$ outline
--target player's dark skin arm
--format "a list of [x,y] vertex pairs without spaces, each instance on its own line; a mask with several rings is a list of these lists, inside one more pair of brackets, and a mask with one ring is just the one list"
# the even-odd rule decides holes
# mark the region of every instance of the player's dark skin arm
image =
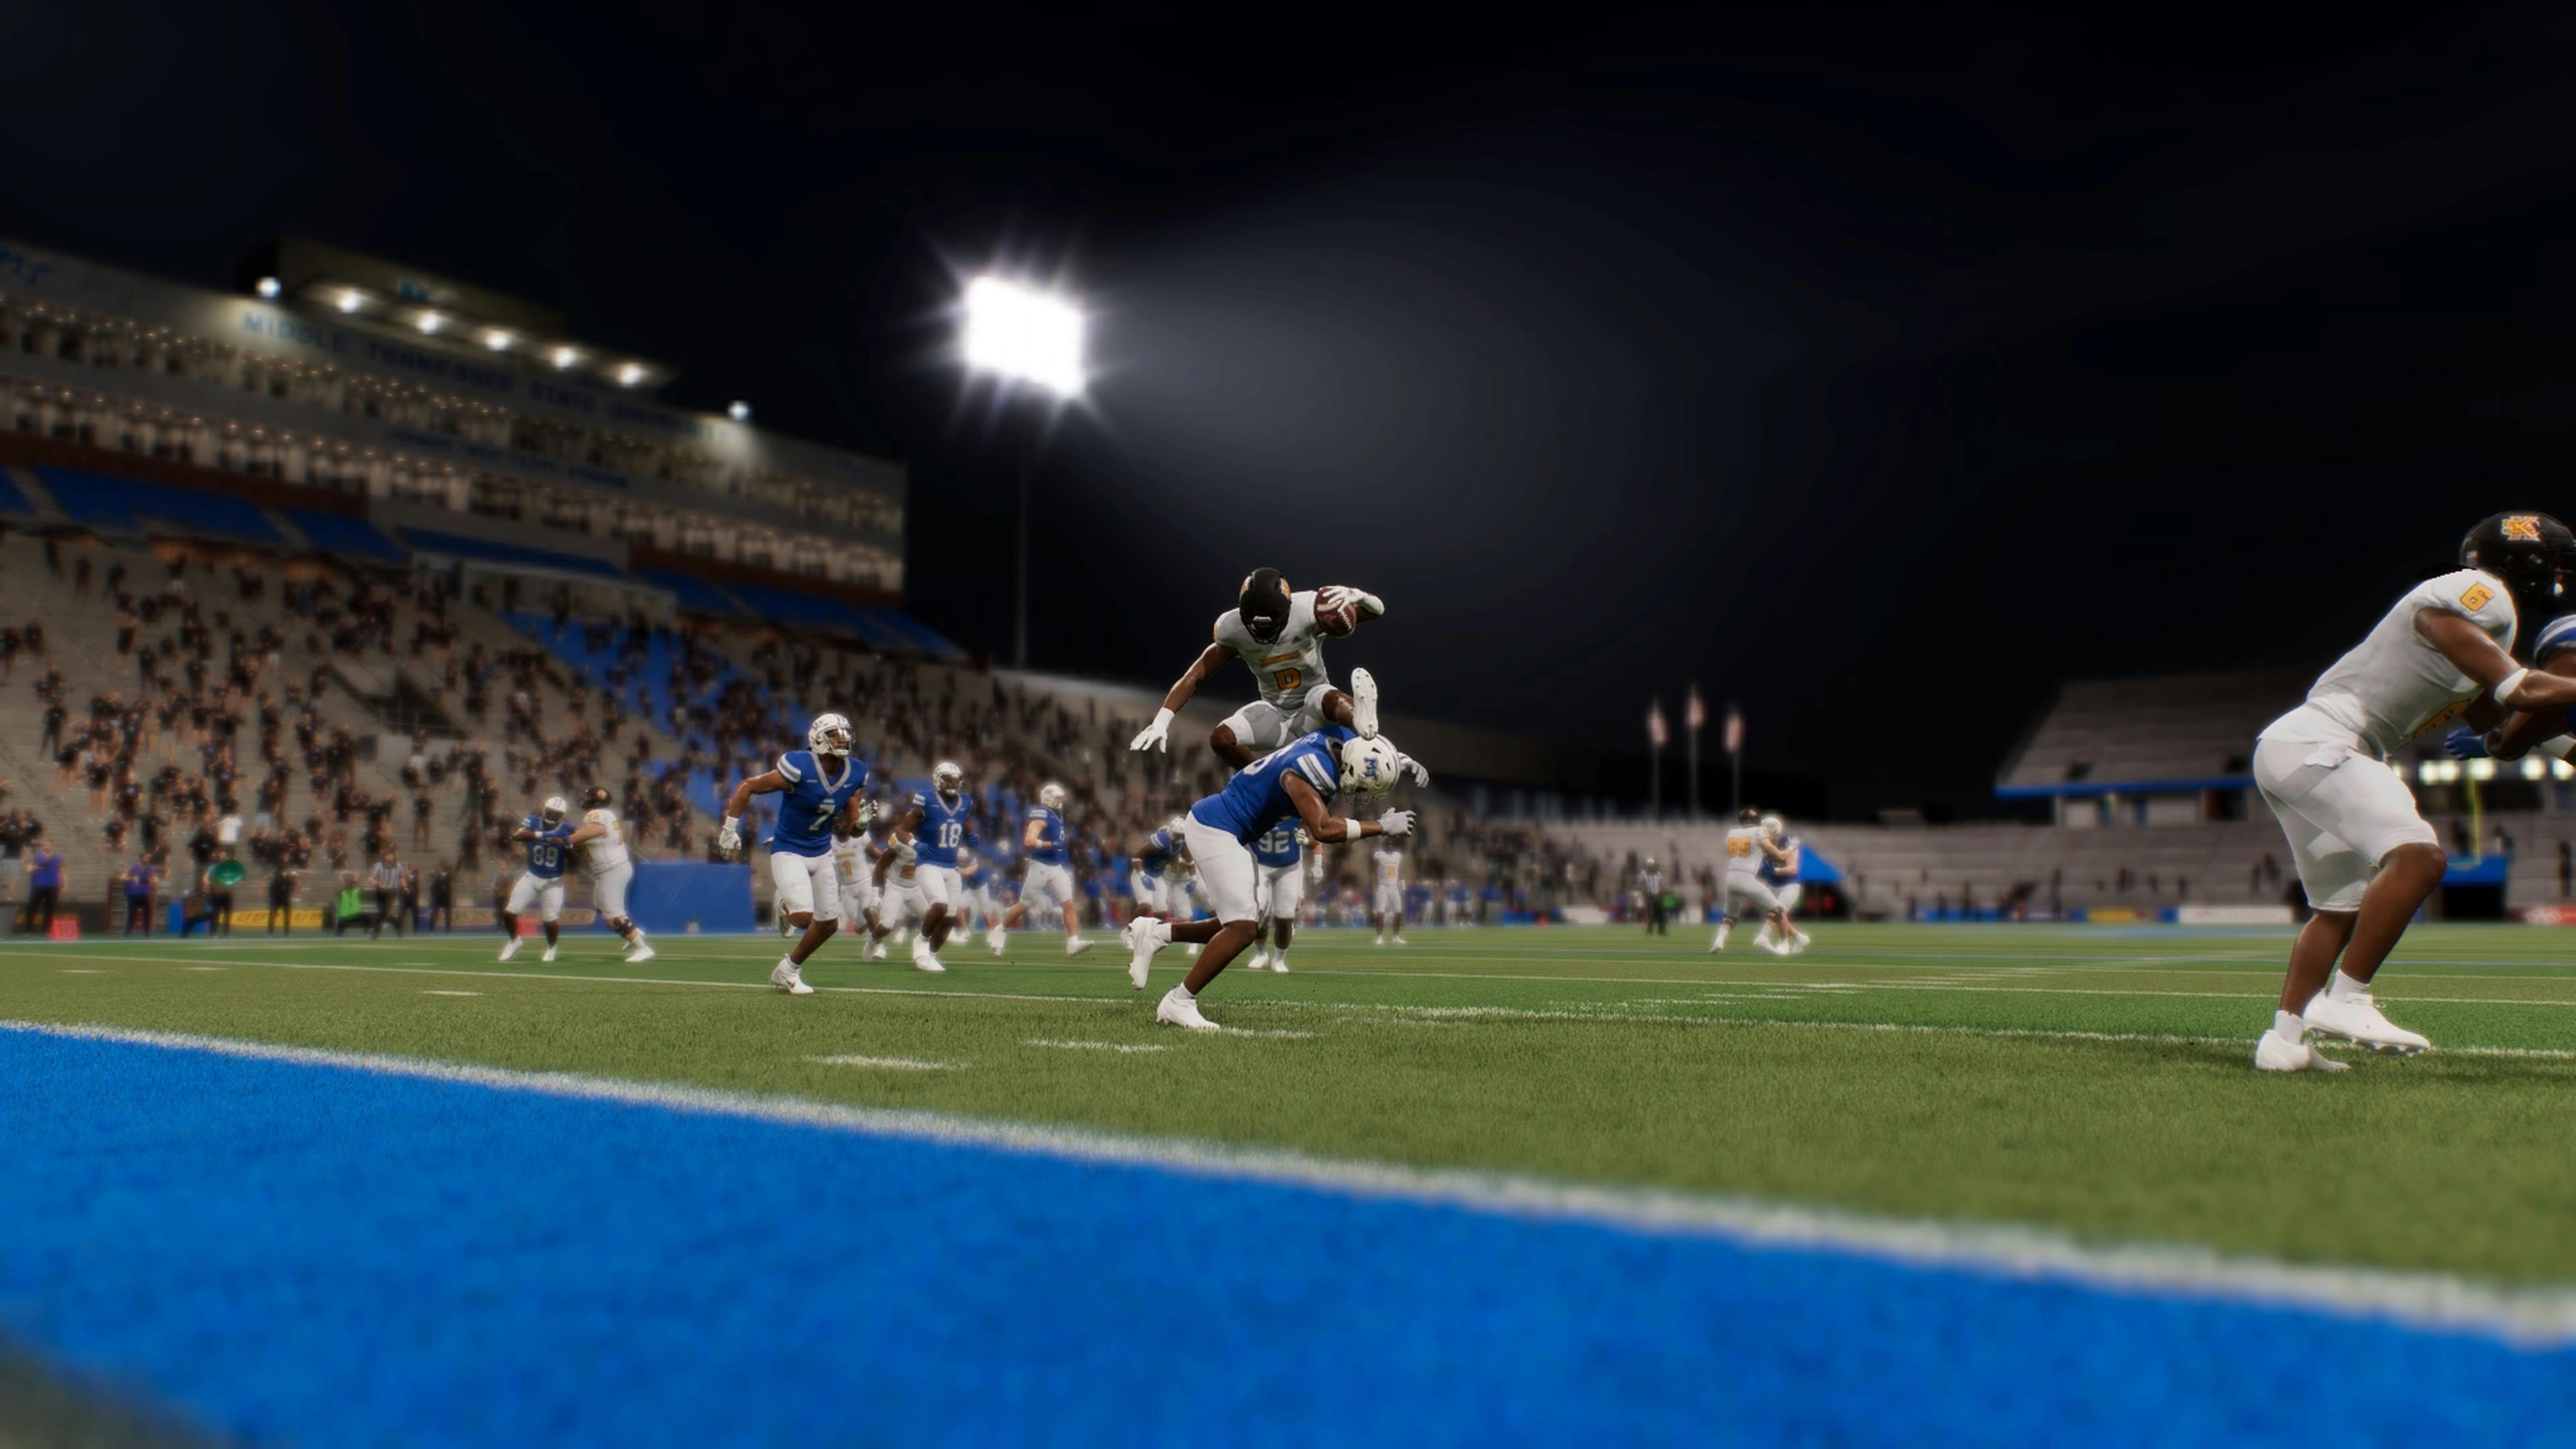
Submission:
[[[2568,732],[2564,711],[2543,710],[2535,712],[2513,712],[2485,734],[2489,756],[2504,761],[2518,760],[2543,741]],[[2576,650],[2560,649],[2538,667],[2553,675],[2576,678]],[[2464,720],[2474,729],[2507,713],[2483,695],[2468,711]],[[2481,721],[2482,712],[2489,718]]]
[[1192,699],[1199,686],[1220,670],[1235,657],[1234,651],[1222,643],[1210,643],[1164,696],[1163,707],[1176,712]]
[[[1171,940],[1205,943],[1184,983],[1191,994],[1201,993],[1253,940],[1259,927],[1256,920],[1217,922],[1211,920],[1172,926]],[[1292,773],[1283,778],[1283,787],[1313,841],[1320,843],[1339,843],[1384,833],[1382,827],[1375,821],[1356,821],[1354,834],[1342,818],[1330,815],[1321,795],[1306,781]]]

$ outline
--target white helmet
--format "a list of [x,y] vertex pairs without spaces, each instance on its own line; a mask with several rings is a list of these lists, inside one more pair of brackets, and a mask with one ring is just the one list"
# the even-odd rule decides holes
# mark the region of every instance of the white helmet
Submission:
[[963,785],[963,771],[960,765],[952,761],[942,761],[935,765],[932,774],[934,789],[944,797],[953,797],[959,794]]
[[1066,806],[1069,797],[1067,790],[1060,783],[1048,782],[1042,786],[1038,794],[1039,803],[1043,808],[1060,811]]
[[1785,821],[1777,815],[1764,815],[1759,822],[1759,827],[1762,834],[1766,839],[1777,840],[1785,833]]
[[549,796],[542,804],[541,815],[544,824],[549,828],[559,825],[567,815],[569,810],[568,802],[562,796]]
[[1372,795],[1384,795],[1395,785],[1398,776],[1400,755],[1390,741],[1382,736],[1374,739],[1352,738],[1343,742],[1341,748],[1341,786],[1344,791]]
[[853,741],[850,723],[846,717],[837,713],[826,713],[815,718],[808,730],[808,748],[818,757],[847,758],[851,753]]

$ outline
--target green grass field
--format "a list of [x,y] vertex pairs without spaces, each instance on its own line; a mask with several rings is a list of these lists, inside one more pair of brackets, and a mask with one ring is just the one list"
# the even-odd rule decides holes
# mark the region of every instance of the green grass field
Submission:
[[2180,1242],[2304,1261],[2449,1271],[2503,1283],[2576,1284],[2576,1168],[2567,1129],[2576,1081],[2576,938],[2524,927],[2427,927],[2411,932],[2379,983],[2390,1016],[2433,1037],[2435,1053],[2403,1062],[2344,1050],[2356,1071],[2277,1078],[2250,1070],[2252,1041],[2269,1020],[2288,932],[1827,925],[1804,956],[1706,955],[1699,931],[1651,941],[1628,929],[1421,930],[1409,949],[1372,948],[1365,933],[1313,932],[1297,946],[1293,975],[1227,973],[1204,1000],[1226,1032],[1210,1037],[1154,1025],[1151,1004],[1187,963],[1166,949],[1147,994],[1129,990],[1115,939],[1070,963],[1050,936],[1015,935],[1008,960],[953,941],[944,978],[831,943],[807,970],[818,994],[794,1000],[765,986],[774,938],[657,938],[660,959],[628,969],[606,936],[569,935],[561,962],[495,964],[496,936],[112,941],[0,947],[0,1018],[157,1029],[1299,1149],[1335,1157],[1523,1172],[1557,1179],[1739,1194],[1899,1216],[2042,1225],[2102,1239]]

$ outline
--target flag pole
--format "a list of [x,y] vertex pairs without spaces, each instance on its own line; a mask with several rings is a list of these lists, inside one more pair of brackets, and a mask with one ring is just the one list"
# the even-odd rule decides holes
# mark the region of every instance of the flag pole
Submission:
[[1704,722],[1704,707],[1695,682],[1690,685],[1685,711],[1688,791],[1687,818],[1695,822],[1702,816],[1699,774],[1699,752],[1701,729]]

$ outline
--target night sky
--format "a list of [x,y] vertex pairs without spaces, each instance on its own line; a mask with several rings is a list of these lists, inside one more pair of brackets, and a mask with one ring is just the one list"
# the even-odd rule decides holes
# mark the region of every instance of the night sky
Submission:
[[1095,305],[1102,377],[1085,411],[1058,420],[1039,475],[1036,664],[1159,684],[1180,670],[1252,566],[1378,590],[1392,614],[1332,657],[1376,668],[1393,708],[1629,746],[1651,693],[1742,699],[1756,765],[1825,781],[1840,814],[1917,801],[1977,811],[2002,755],[2060,678],[2241,665],[2323,666],[2478,517],[2507,505],[2576,512],[2561,485],[2571,445],[2576,23],[2541,6],[2306,23],[2123,10],[2034,24],[1908,9],[1623,19],[1596,8],[1526,31],[1504,10],[1408,23],[1365,11],[1064,22],[978,6],[762,14],[750,7],[148,5],[91,0],[13,22],[0,228],[105,260],[218,286],[262,237],[308,234],[565,307],[579,333],[679,364],[672,400],[711,408],[747,396],[764,424],[909,460],[913,606],[964,643],[1008,652],[1012,475],[1023,414],[964,391],[938,349],[955,273],[996,261],[1069,280]]

